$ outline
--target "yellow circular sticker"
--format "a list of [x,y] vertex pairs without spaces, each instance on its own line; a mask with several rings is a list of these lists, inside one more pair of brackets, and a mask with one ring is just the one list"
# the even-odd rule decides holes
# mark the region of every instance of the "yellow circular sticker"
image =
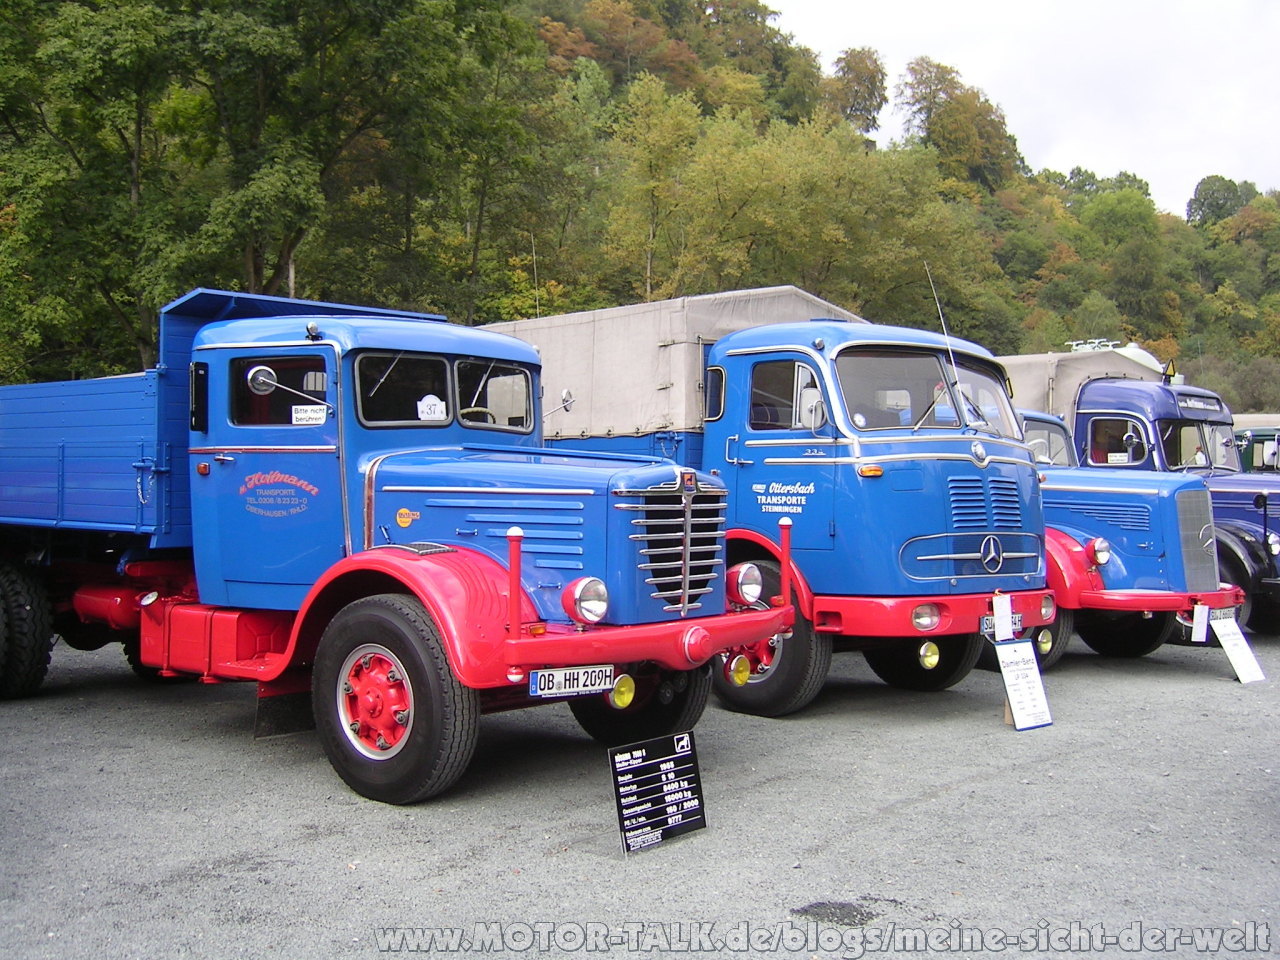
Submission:
[[403,528],[407,528],[415,520],[420,518],[420,514],[407,508],[402,508],[397,511],[396,518],[397,525]]

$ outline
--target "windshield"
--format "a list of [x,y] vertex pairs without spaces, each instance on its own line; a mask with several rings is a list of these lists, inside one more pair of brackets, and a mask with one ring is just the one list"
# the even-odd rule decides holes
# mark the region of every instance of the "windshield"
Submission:
[[849,419],[859,431],[904,427],[912,429],[970,427],[1017,440],[1022,437],[1001,381],[989,369],[961,361],[954,376],[950,359],[933,353],[896,350],[852,349],[843,352],[836,358],[836,369]]
[[1070,435],[1063,424],[1029,419],[1024,424],[1023,432],[1036,463],[1057,466],[1076,466],[1077,462]]
[[525,368],[490,359],[464,358],[458,359],[403,352],[365,352],[357,358],[355,368],[360,421],[374,427],[441,427],[457,421],[469,427],[529,432],[532,428],[531,376]]
[[1166,462],[1171,469],[1214,468],[1237,471],[1241,469],[1239,455],[1231,425],[1194,420],[1157,420],[1157,429]]

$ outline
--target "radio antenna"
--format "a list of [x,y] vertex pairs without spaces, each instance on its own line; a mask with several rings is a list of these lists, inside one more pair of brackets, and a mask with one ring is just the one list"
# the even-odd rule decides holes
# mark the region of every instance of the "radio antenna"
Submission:
[[946,321],[927,261],[923,261],[934,302],[940,322],[946,341],[947,350],[952,370],[952,386],[958,385],[958,367],[956,362]]

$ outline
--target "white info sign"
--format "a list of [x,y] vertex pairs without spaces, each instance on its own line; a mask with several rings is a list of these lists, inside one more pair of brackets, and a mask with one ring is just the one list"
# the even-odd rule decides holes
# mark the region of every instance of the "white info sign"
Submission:
[[1209,622],[1222,648],[1226,653],[1241,684],[1265,680],[1265,676],[1248,642],[1234,619],[1234,612],[1232,608],[1225,608],[1221,610],[1216,610],[1210,615]]
[[1006,692],[1006,701],[1012,724],[1019,731],[1052,725],[1052,720],[1032,640],[1014,640],[994,643]]

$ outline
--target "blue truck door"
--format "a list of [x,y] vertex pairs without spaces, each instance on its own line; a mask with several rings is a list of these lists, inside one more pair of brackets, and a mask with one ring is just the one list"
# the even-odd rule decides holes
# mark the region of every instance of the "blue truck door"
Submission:
[[737,449],[738,464],[734,508],[737,524],[776,539],[779,518],[786,516],[792,520],[792,543],[795,550],[832,550],[834,546],[834,460],[839,449],[831,440],[828,411],[815,371],[806,363],[793,360],[765,360],[751,365],[747,417]]
[[203,602],[278,609],[296,609],[310,586],[345,553],[347,540],[341,487],[335,351],[329,345],[223,350],[205,364],[203,354],[193,370],[203,365],[208,380],[207,434],[192,433],[192,488],[198,585]]

